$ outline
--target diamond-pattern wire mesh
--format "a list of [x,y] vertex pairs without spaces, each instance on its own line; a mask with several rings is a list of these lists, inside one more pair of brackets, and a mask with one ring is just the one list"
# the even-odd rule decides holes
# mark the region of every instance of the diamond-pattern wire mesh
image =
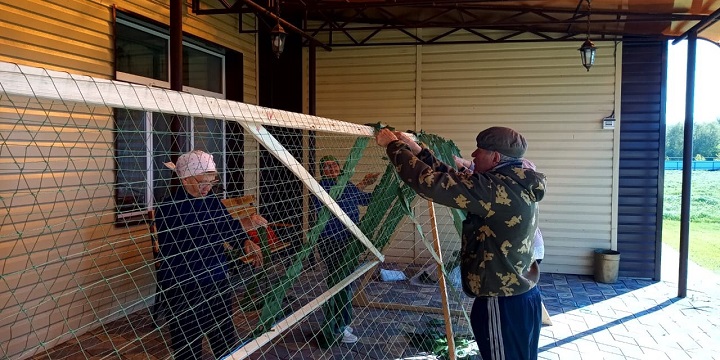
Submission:
[[[201,96],[184,96],[170,106],[178,110],[169,113],[166,99],[175,93],[154,89],[149,97],[141,87],[125,91],[122,83],[108,90],[107,81],[83,78],[69,84],[42,70],[12,73],[26,78],[36,96],[0,76],[1,167],[0,200],[3,204],[0,243],[3,271],[0,280],[0,355],[10,358],[169,358],[174,351],[190,348],[173,345],[170,330],[173,320],[206,312],[214,294],[230,301],[231,324],[237,334],[226,347],[236,358],[311,358],[336,356],[361,359],[401,358],[427,353],[432,340],[444,336],[442,305],[434,264],[428,202],[412,194],[414,216],[396,211],[403,207],[394,189],[399,184],[380,147],[365,135],[359,137],[357,125],[239,104],[247,116],[225,115],[226,104],[214,110],[212,100]],[[181,251],[175,255],[199,266],[191,275],[197,281],[216,269],[203,268],[203,261],[190,257],[191,252],[220,252],[226,259],[227,286],[213,285],[198,294],[180,294],[181,306],[168,300],[171,290],[158,285],[157,272],[164,256],[156,254],[153,239],[170,239],[193,226],[181,223],[154,230],[152,217],[163,203],[179,209],[188,198],[172,204],[173,195],[183,185],[164,164],[179,154],[196,148],[212,154],[219,174],[212,193],[219,199],[253,198],[248,207],[270,224],[264,228],[245,222],[244,231],[263,248],[265,263],[257,269],[239,258],[244,237],[241,232],[193,238],[194,248]],[[323,205],[308,190],[309,175],[333,195],[353,222],[365,227],[364,235],[385,257],[385,263],[371,267],[376,258],[331,214],[322,216]],[[436,210],[446,276],[455,268],[459,240],[448,210],[438,206]],[[466,313],[471,303],[458,288],[448,287],[455,336],[470,336]],[[266,148],[236,122],[259,120],[275,124],[267,129],[287,151],[276,158],[274,144]],[[116,100],[77,102],[63,98],[63,93],[83,92],[90,82],[103,98]],[[213,318],[204,330],[203,357],[213,358],[213,341]],[[224,221],[238,221],[229,217],[196,220],[202,229],[216,228]],[[346,325],[360,340],[351,344],[338,341]],[[320,159],[334,159],[340,174],[326,171]],[[304,180],[287,163],[291,155],[307,174]],[[329,124],[332,131],[309,131],[313,122]],[[362,181],[369,174],[380,174],[375,181]],[[212,109],[192,115],[190,108]],[[399,274],[406,280],[390,281]],[[345,305],[351,295],[353,306]]]

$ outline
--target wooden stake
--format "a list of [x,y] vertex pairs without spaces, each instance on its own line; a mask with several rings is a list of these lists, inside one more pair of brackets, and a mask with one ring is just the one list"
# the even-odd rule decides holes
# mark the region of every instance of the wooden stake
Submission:
[[[438,276],[442,302],[443,311],[445,319],[445,324],[448,347],[449,359],[454,360],[456,359],[454,336],[450,315],[450,311],[447,290],[446,280],[442,270],[443,264],[439,263],[437,266]],[[442,259],[441,249],[434,207],[434,203],[432,201],[428,201],[431,228],[432,230],[434,248],[439,258]]]

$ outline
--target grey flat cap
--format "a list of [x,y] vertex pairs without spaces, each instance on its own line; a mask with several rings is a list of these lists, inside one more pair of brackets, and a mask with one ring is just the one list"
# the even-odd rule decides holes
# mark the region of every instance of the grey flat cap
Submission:
[[504,155],[517,158],[523,157],[527,148],[527,143],[524,137],[519,133],[507,127],[491,127],[480,132],[476,137],[477,147],[485,150],[496,151]]

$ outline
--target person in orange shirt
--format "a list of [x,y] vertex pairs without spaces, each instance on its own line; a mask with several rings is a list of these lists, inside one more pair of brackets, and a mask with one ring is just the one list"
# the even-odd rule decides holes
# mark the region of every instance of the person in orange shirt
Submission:
[[267,237],[268,245],[272,246],[279,241],[278,237],[272,227],[268,226],[268,222],[265,218],[258,214],[253,214],[253,215],[240,219],[241,223],[248,236],[254,243],[259,245],[261,244],[261,240],[257,229],[261,227],[265,227],[267,233]]

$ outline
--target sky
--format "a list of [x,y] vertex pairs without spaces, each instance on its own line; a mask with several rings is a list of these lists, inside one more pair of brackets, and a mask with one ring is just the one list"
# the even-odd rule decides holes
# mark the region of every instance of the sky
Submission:
[[[698,39],[697,44],[696,69],[695,104],[694,121],[698,123],[712,122],[720,117],[720,47],[705,40]],[[667,124],[673,124],[684,121],[685,115],[685,99],[687,51],[687,41],[683,41],[674,46],[669,41],[668,62],[668,72],[666,114]]]

